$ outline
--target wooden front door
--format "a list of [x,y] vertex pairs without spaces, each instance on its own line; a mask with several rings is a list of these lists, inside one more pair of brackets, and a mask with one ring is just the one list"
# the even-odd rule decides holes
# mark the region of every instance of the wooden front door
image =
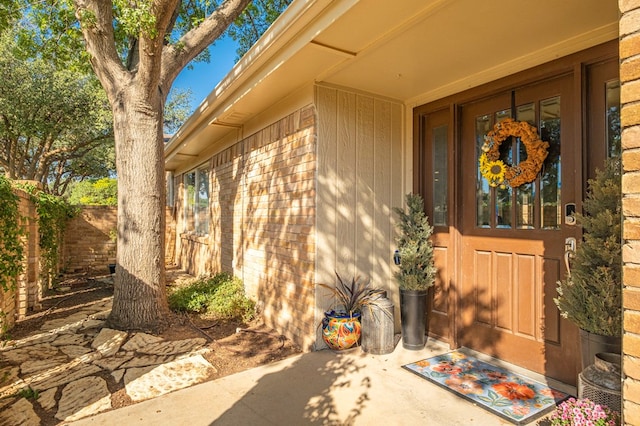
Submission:
[[[580,114],[574,110],[573,76],[566,75],[509,91],[460,106],[460,134],[461,164],[458,218],[460,225],[460,283],[458,287],[459,319],[456,327],[458,343],[567,383],[575,383],[578,370],[577,329],[561,318],[553,300],[556,294],[556,282],[565,275],[564,251],[566,237],[579,238],[578,229],[565,221],[566,204],[579,202],[581,187],[574,178],[580,163],[582,144],[579,137],[574,137]],[[549,153],[542,170],[535,181],[513,188],[492,188],[479,172],[478,161],[484,137],[496,123],[508,117],[527,122],[536,127],[542,139],[550,144]],[[526,149],[518,139],[513,137],[501,144],[501,158],[508,164],[514,165],[526,158]]]

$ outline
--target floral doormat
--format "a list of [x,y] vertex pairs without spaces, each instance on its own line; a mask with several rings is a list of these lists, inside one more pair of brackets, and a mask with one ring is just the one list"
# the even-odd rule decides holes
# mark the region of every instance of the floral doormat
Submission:
[[459,351],[454,351],[412,363],[402,367],[428,380],[433,382],[462,397],[515,424],[519,425],[528,423],[552,410],[569,395],[495,365],[480,360],[466,353]]

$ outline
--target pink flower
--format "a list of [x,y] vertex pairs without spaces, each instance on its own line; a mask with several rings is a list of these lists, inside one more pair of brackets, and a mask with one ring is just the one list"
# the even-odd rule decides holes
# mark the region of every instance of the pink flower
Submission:
[[619,414],[605,406],[599,405],[587,399],[579,399],[571,398],[559,405],[549,418],[550,425],[555,426],[588,426],[592,425],[599,426],[615,426],[620,423]]

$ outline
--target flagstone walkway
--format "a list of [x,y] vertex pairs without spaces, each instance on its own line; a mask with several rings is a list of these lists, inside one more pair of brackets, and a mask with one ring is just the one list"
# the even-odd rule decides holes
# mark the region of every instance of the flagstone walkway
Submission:
[[111,298],[105,298],[82,308],[68,317],[50,320],[43,324],[39,333],[17,340],[5,342],[0,349],[0,425],[35,425],[48,424],[41,419],[41,413],[55,413],[54,417],[60,421],[72,421],[112,408],[112,392],[123,384],[127,396],[135,402],[152,398],[205,381],[217,371],[203,356],[209,349],[205,347],[206,339],[199,338],[171,341],[143,333],[128,333],[107,328],[105,320],[111,309]]

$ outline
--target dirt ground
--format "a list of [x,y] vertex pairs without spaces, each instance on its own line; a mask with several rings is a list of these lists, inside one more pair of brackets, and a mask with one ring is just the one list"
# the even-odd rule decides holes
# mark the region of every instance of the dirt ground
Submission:
[[[220,322],[199,315],[175,314],[169,321],[171,325],[163,332],[157,335],[167,340],[179,340],[198,337],[207,339],[207,345],[211,350],[204,356],[218,371],[208,379],[213,380],[218,378],[290,357],[301,352],[291,341],[265,325],[259,319],[246,323],[239,321]],[[113,286],[107,281],[88,276],[77,275],[62,279],[56,290],[48,291],[44,298],[42,310],[32,313],[24,320],[18,322],[8,334],[9,339],[18,339],[37,333],[44,322],[71,314],[79,308],[113,295]],[[132,404],[122,385],[112,395],[113,409]],[[167,286],[180,285],[180,281],[186,277],[178,271],[167,271]],[[45,418],[43,424],[57,424],[53,417],[49,423]]]

